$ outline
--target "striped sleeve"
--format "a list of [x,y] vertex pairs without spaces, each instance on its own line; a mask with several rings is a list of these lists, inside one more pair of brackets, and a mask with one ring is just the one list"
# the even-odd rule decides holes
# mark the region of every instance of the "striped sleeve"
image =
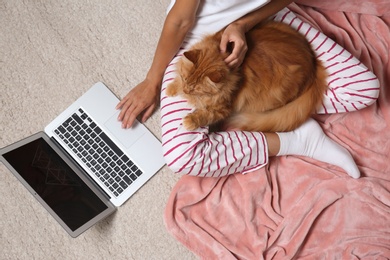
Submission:
[[218,177],[235,173],[246,173],[262,167],[268,163],[268,149],[265,137],[262,133],[237,131],[232,131],[209,133],[208,127],[203,127],[193,131],[187,131],[182,125],[182,119],[194,109],[181,96],[173,97],[166,97],[165,90],[168,85],[174,78],[176,74],[175,69],[175,64],[180,56],[179,54],[172,62],[166,71],[162,85],[161,98],[161,109],[162,141],[164,157],[168,166],[176,173],[207,177]]
[[354,111],[364,108],[374,103],[377,99],[379,95],[379,81],[375,75],[370,71],[356,58],[346,50],[331,39],[307,23],[303,22],[293,14],[289,9],[285,8],[277,14],[274,19],[288,24],[304,35],[305,35],[315,51],[318,59],[322,61],[328,73],[328,89],[324,96],[322,104],[317,113],[323,114],[338,113]]

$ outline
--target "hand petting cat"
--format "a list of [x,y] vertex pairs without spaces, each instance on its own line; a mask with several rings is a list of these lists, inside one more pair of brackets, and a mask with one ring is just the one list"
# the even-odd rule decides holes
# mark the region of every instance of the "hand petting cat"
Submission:
[[[151,116],[158,104],[159,92],[160,88],[155,86],[157,84],[153,84],[146,79],[130,91],[120,102],[116,108],[121,110],[118,120],[122,122],[122,128],[130,128],[138,115],[142,114],[141,120],[143,123]],[[238,68],[242,63],[248,49],[245,36],[245,33],[242,27],[233,23],[226,27],[221,39],[220,46],[221,52],[232,52],[224,61],[231,68]]]
[[244,28],[237,24],[233,23],[228,25],[224,31],[221,40],[220,45],[220,49],[222,53],[231,52],[231,54],[224,60],[227,65],[231,68],[235,68],[239,67],[242,63],[245,57],[246,53],[248,49],[246,41],[245,32]]

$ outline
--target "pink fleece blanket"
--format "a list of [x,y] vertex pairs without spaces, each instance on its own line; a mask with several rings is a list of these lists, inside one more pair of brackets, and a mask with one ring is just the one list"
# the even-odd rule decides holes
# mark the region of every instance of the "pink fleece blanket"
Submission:
[[361,111],[334,115],[317,117],[327,135],[348,149],[355,159],[362,173],[362,178],[354,180],[337,167],[306,158],[293,156],[272,158],[267,167],[246,175],[237,174],[221,178],[202,178],[183,176],[174,188],[167,204],[165,214],[165,221],[167,229],[172,235],[202,259],[390,259],[390,65],[389,61],[390,31],[390,5],[388,0],[362,1],[342,1],[338,0],[324,1],[303,0],[291,5],[290,9],[345,47],[377,75],[381,83],[381,94],[376,104]]

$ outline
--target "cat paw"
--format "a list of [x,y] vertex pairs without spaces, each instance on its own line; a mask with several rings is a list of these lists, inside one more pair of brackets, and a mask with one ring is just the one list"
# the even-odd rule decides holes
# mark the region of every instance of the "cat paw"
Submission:
[[188,130],[194,130],[200,127],[200,125],[199,124],[195,122],[194,118],[195,117],[190,114],[185,117],[184,116],[183,122],[183,126]]
[[177,95],[178,94],[176,86],[172,83],[168,85],[166,89],[166,95],[170,97],[173,97]]

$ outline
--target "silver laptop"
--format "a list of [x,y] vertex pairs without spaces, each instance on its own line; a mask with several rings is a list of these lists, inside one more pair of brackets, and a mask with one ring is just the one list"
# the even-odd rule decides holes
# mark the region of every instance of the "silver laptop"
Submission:
[[123,129],[117,119],[119,112],[115,108],[119,100],[103,83],[98,82],[47,126],[44,131],[0,149],[0,159],[5,165],[53,216],[72,237],[77,236],[99,221],[112,213],[127,200],[156,173],[162,168],[165,163],[163,159],[161,144],[157,138],[143,125],[137,121],[131,129]]

